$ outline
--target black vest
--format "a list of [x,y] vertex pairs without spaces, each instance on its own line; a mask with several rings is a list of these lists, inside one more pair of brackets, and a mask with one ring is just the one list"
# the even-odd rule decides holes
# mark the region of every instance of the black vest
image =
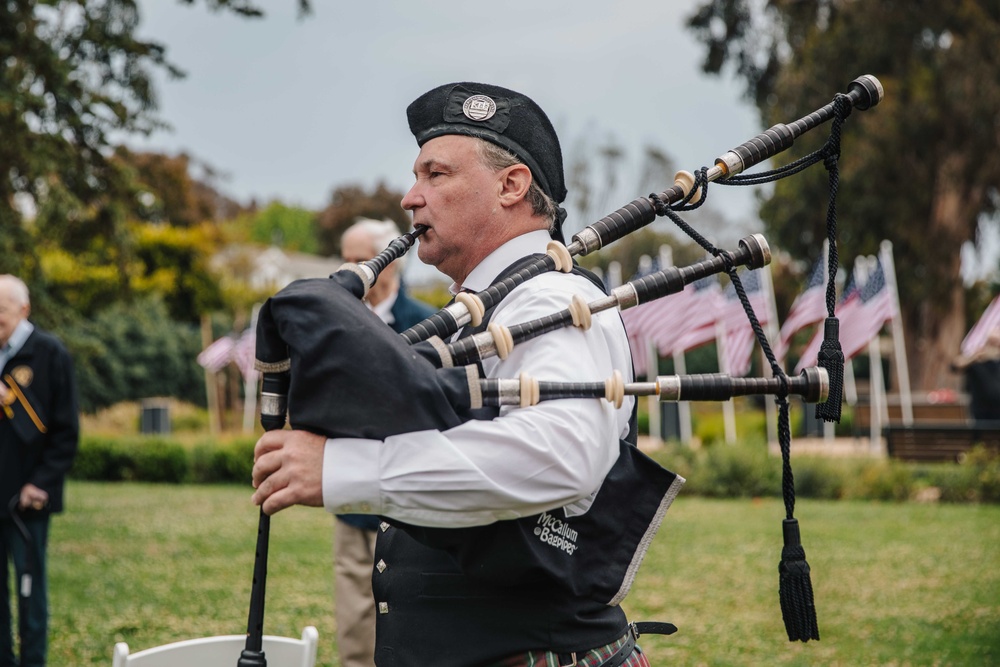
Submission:
[[[634,577],[634,544],[651,537],[646,521],[630,521],[621,512],[639,496],[646,495],[639,503],[654,512],[668,492],[675,494],[683,480],[657,466],[634,448],[635,414],[633,410],[630,443],[622,441],[620,457],[590,509],[583,517],[571,518],[561,509],[530,517],[472,528],[444,529],[411,526],[395,521],[381,523],[376,549],[373,588],[377,612],[376,664],[380,667],[476,667],[528,650],[581,651],[610,643],[625,634],[627,621],[616,599],[626,569]],[[463,337],[485,329],[492,312],[487,312],[480,327],[465,329]],[[495,408],[477,413],[476,418],[491,419],[499,412]],[[521,261],[506,270],[497,280],[518,270]],[[658,478],[651,484],[636,484],[650,476]],[[573,272],[589,275],[577,267]]]

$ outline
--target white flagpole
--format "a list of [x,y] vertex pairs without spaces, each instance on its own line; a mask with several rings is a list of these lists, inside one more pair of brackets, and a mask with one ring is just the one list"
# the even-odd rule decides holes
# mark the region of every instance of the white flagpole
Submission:
[[[733,399],[731,398],[722,403],[722,407],[724,420],[724,436],[727,444],[734,444],[736,440],[735,411]],[[726,367],[724,350],[725,342],[725,332],[723,322],[717,319],[715,324],[717,353],[719,369],[723,373],[728,373],[730,370]]]
[[[244,406],[243,429],[243,433],[252,433],[256,419],[257,405],[257,392],[259,377],[252,380],[244,377]],[[258,303],[253,305],[250,326],[251,330],[255,331],[261,304]]]
[[[761,273],[768,314],[768,323],[763,327],[768,341],[771,345],[778,337],[778,319],[770,264],[766,264]],[[777,413],[774,395],[768,394],[765,397],[765,404],[767,439],[770,444],[778,441],[777,430]],[[762,376],[767,377],[773,376],[769,363],[762,348],[761,352],[762,368]]]
[[[659,443],[663,441],[661,437],[662,431],[661,415],[659,402],[655,396],[649,396],[647,399],[649,434],[654,443]],[[658,372],[658,366],[659,360],[655,342],[650,338],[646,340],[647,346],[647,361],[646,376],[647,382],[654,382]]]
[[868,344],[871,404],[870,417],[870,448],[872,452],[878,451],[881,440],[882,425],[887,421],[887,411],[885,389],[881,363],[881,355],[879,347],[879,337],[875,336]]
[[890,329],[894,346],[894,358],[899,388],[902,417],[904,425],[909,426],[914,422],[911,391],[909,379],[908,367],[897,284],[891,241],[883,240],[880,245],[880,255],[887,285],[891,292],[894,308],[894,313]]
[[[681,442],[688,445],[692,442],[693,433],[691,409],[689,401],[680,401],[676,403],[678,411],[680,438]],[[685,353],[676,351],[673,354],[674,368],[675,374],[681,375],[686,374],[686,368]]]

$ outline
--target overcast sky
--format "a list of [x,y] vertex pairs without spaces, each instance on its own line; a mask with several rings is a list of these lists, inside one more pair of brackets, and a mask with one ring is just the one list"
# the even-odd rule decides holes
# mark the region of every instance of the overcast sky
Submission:
[[[579,142],[620,144],[637,163],[643,146],[662,148],[681,169],[693,171],[761,131],[756,110],[741,98],[741,84],[731,77],[705,76],[699,67],[704,50],[683,25],[700,0],[506,0],[502,2],[383,0],[348,2],[313,0],[313,14],[299,20],[296,0],[259,0],[268,9],[265,19],[251,20],[169,0],[140,0],[141,36],[165,44],[169,59],[188,74],[181,80],[158,79],[160,115],[173,129],[127,142],[135,148],[174,152],[184,151],[224,174],[219,188],[242,202],[278,200],[315,209],[325,206],[334,187],[350,184],[372,187],[380,181],[403,192],[410,186],[417,149],[405,121],[405,107],[422,93],[444,83],[472,80],[498,84],[526,93],[545,109],[559,132],[565,155]],[[716,188],[710,205],[730,222],[732,240],[759,229],[751,188]],[[966,248],[966,269],[994,267],[1000,239],[994,224],[980,258]],[[620,196],[602,215],[646,193],[623,182]],[[570,221],[566,228],[574,232],[595,220]],[[848,82],[830,82],[830,98]]]
[[[279,199],[311,208],[324,207],[334,187],[350,183],[371,187],[381,180],[402,191],[410,186],[417,149],[405,121],[405,107],[421,93],[443,83],[468,80],[494,83],[525,92],[544,108],[559,131],[564,147],[585,136],[599,144],[611,137],[637,158],[643,146],[653,145],[667,152],[681,169],[695,170],[759,132],[756,111],[741,99],[737,81],[704,75],[698,67],[703,50],[682,25],[697,3],[693,0],[508,0],[501,2],[374,0],[363,2],[313,1],[313,15],[298,19],[295,0],[267,0],[267,16],[257,21],[167,0],[140,0],[142,37],[164,43],[170,60],[188,73],[184,80],[159,79],[160,116],[174,128],[129,144],[137,148],[187,152],[227,175],[220,188],[242,201]],[[731,205],[725,215],[736,220],[754,218],[750,194],[725,189]],[[649,192],[639,192],[637,183],[612,209]]]

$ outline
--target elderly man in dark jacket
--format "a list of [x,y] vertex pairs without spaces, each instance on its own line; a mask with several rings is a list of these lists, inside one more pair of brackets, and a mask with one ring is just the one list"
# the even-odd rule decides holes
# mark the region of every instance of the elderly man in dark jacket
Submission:
[[[30,305],[28,289],[20,279],[10,275],[0,275],[0,443],[0,557],[3,567],[0,583],[0,667],[41,667],[46,664],[48,615],[46,569],[46,550],[50,515],[62,511],[64,480],[78,448],[78,404],[72,363],[66,348],[54,336],[35,327],[28,320]],[[20,649],[20,662],[14,655],[8,574],[10,561],[16,572]]]

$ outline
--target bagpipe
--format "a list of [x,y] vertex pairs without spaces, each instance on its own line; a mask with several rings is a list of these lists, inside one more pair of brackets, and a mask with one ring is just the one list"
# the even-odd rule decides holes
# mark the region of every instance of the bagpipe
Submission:
[[[793,514],[794,492],[791,470],[787,396],[794,394],[821,405],[841,402],[843,368],[836,369],[835,339],[819,367],[807,369],[790,379],[779,366],[738,279],[737,267],[759,268],[770,262],[770,251],[760,234],[741,239],[737,251],[720,251],[679,218],[678,212],[692,210],[706,202],[709,183],[740,184],[763,182],[794,173],[822,159],[831,173],[831,194],[835,194],[840,127],[852,110],[874,107],[883,97],[882,86],[874,76],[864,75],[830,103],[790,124],[779,124],[731,150],[694,174],[680,172],[669,190],[632,201],[573,236],[571,244],[550,243],[546,253],[477,294],[457,294],[455,302],[400,335],[384,325],[361,301],[384,268],[411,248],[425,228],[419,227],[400,237],[372,260],[345,266],[327,278],[295,281],[262,305],[257,324],[256,367],[262,372],[261,423],[268,430],[290,426],[326,436],[383,439],[393,435],[431,429],[446,430],[473,418],[472,411],[487,406],[530,406],[546,400],[595,397],[620,405],[625,395],[655,395],[661,400],[725,400],[737,395],[770,394],[777,397],[786,517],[783,523],[785,543],[779,568],[782,613],[790,640],[819,639],[809,575]],[[532,378],[490,379],[480,377],[476,363],[492,355],[505,356],[513,346],[567,325],[587,328],[592,314],[616,307],[622,309],[674,294],[702,276],[728,273],[772,370],[772,378],[733,378],[722,374],[662,376],[650,382],[625,383],[619,374],[601,381],[565,383]],[[507,328],[491,325],[486,331],[449,343],[444,343],[467,324],[474,327],[517,286],[544,271],[572,271],[574,257],[589,254],[654,221],[659,215],[668,217],[712,255],[711,259],[686,267],[672,267],[615,288],[606,298],[587,304],[578,298],[559,314]],[[623,440],[618,461],[591,502],[629,504],[628,521],[598,527],[609,534],[593,551],[615,550],[620,565],[585,583],[573,577],[573,570],[589,565],[587,560],[542,562],[526,551],[525,562],[492,563],[512,577],[543,572],[576,593],[617,605],[628,591],[647,548],[684,480],[659,466]],[[269,518],[261,510],[246,645],[237,667],[266,666],[262,646]],[[823,148],[783,169],[746,178],[739,173],[789,148],[796,138],[833,119],[831,138]],[[416,540],[455,547],[455,529],[433,529],[402,525]],[[488,545],[472,543],[453,554],[460,563],[490,559]],[[832,195],[827,218],[831,273],[836,272],[835,200]],[[532,527],[531,518],[500,522],[504,539],[513,540]],[[829,315],[826,330],[836,339],[832,296],[828,294]]]

